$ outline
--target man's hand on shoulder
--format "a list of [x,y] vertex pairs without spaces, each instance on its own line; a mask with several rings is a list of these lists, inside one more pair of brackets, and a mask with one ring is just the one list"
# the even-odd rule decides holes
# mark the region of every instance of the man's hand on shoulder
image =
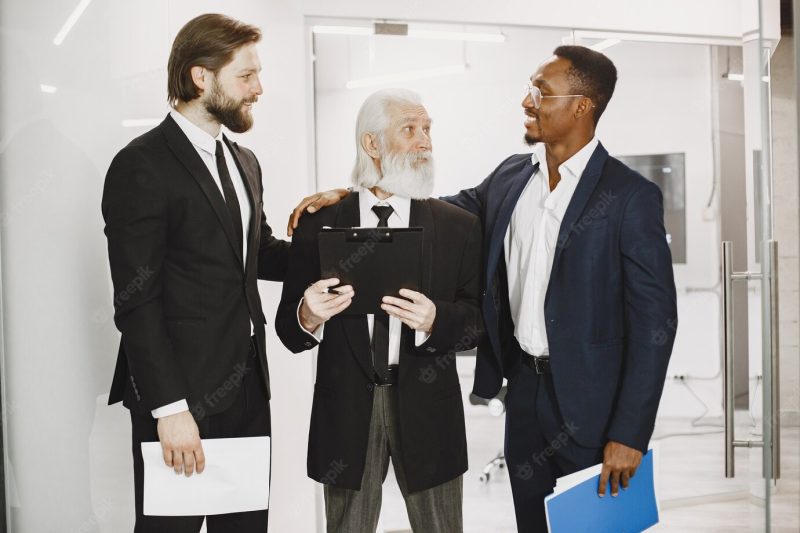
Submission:
[[177,474],[185,473],[187,477],[191,476],[195,471],[199,474],[203,472],[205,465],[205,459],[198,427],[190,411],[185,411],[164,417],[158,419],[157,429],[162,448],[163,457],[166,465],[173,468]]
[[299,220],[303,215],[305,211],[313,213],[324,207],[336,204],[350,194],[350,191],[346,189],[335,189],[328,191],[314,194],[303,199],[291,213],[287,227],[287,235],[291,237],[298,224]]
[[604,448],[604,456],[602,469],[599,482],[598,495],[601,497],[605,496],[606,490],[609,480],[611,481],[611,495],[617,497],[620,483],[624,489],[627,489],[629,481],[634,475],[642,459],[643,455],[641,451],[635,449],[614,441],[609,441]]

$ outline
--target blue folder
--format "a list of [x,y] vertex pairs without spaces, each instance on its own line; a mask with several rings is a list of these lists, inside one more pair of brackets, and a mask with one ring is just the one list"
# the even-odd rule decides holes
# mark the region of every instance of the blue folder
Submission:
[[627,490],[620,489],[617,497],[611,497],[609,485],[605,497],[600,498],[597,493],[599,482],[599,475],[594,476],[559,494],[548,496],[545,503],[550,533],[631,533],[644,531],[659,522],[659,517],[654,485],[653,464],[653,450],[651,449],[643,458]]

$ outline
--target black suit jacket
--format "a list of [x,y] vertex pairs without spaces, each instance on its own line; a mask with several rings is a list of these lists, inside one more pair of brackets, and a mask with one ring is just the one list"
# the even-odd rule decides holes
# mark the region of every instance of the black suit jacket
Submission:
[[[414,332],[405,326],[399,365],[399,428],[402,458],[405,465],[408,490],[414,492],[435,486],[455,478],[467,470],[467,458],[463,406],[454,353],[474,347],[482,331],[479,304],[481,231],[477,217],[437,200],[411,201],[410,226],[424,228],[423,276],[422,291],[436,304],[436,316],[431,335],[423,345],[415,347]],[[366,316],[337,315],[326,323],[317,361],[317,372],[310,427],[308,458],[308,475],[319,482],[359,490],[364,469],[374,390],[370,343]],[[276,321],[277,333],[287,348],[297,353],[315,346],[317,341],[299,326],[297,318],[298,304],[306,288],[321,277],[317,235],[322,226],[351,227],[359,225],[359,194],[352,194],[340,203],[302,218],[293,238],[287,276]]]
[[269,376],[264,345],[264,319],[256,279],[283,280],[287,267],[289,243],[274,238],[263,213],[261,169],[253,152],[225,139],[246,186],[249,200],[252,210],[246,259],[235,242],[233,225],[220,190],[193,145],[169,115],[159,126],[132,141],[115,156],[106,176],[102,206],[114,292],[115,322],[122,335],[109,401],[110,405],[121,400],[128,409],[144,414],[185,397],[195,418],[224,411],[234,400],[249,351],[252,319],[257,337],[259,366],[269,392]]
[[[553,380],[561,414],[581,446],[600,447],[611,439],[645,452],[652,433],[677,327],[676,293],[671,258],[663,222],[662,194],[657,186],[611,156],[600,143],[589,160],[566,211],[560,227],[544,308]],[[503,251],[504,237],[524,187],[535,171],[530,154],[510,156],[480,185],[443,199],[480,216],[486,237],[483,255],[485,278],[483,309],[487,335],[478,348],[474,393],[489,399],[499,392],[504,376],[512,381],[521,364],[520,349],[515,337],[509,303],[506,268]]]

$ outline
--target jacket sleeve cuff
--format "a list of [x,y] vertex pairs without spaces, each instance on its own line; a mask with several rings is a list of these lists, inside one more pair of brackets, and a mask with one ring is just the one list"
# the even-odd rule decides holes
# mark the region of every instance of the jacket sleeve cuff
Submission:
[[424,344],[430,338],[431,334],[427,332],[421,331],[415,331],[415,346],[418,347]]
[[322,342],[323,338],[324,330],[324,323],[317,327],[315,331],[311,332],[304,328],[300,320],[300,309],[304,301],[304,298],[301,298],[296,310],[297,320],[298,324],[301,329],[309,335],[313,337],[316,342],[318,343]]
[[185,398],[177,401],[161,407],[152,410],[151,415],[156,419],[180,413],[184,411],[189,411],[188,403]]
[[612,421],[612,425],[608,432],[608,440],[617,442],[634,449],[638,450],[644,454],[647,452],[649,441],[649,432],[645,433],[633,430],[630,426],[624,427],[619,424],[614,424]]

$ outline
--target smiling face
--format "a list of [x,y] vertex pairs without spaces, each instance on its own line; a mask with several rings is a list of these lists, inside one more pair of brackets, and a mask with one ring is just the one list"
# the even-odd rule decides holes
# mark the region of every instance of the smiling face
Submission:
[[571,66],[570,60],[554,56],[541,65],[531,78],[531,83],[541,91],[542,97],[540,108],[536,109],[530,94],[526,94],[522,102],[525,115],[525,141],[531,145],[539,142],[550,143],[561,141],[572,134],[577,120],[584,119],[592,104],[588,98],[579,96],[564,98],[548,98],[552,96],[573,95],[569,73]]
[[203,93],[203,104],[206,111],[220,123],[224,125],[233,132],[241,133],[250,129],[253,124],[252,105],[263,92],[259,77],[261,68],[255,44],[243,45],[235,52],[231,62],[220,69],[215,75],[211,74],[212,79],[209,90]]

